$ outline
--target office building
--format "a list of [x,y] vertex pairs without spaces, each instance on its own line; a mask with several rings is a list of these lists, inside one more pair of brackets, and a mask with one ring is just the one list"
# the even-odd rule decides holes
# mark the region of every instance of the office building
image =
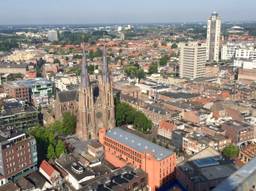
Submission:
[[34,79],[30,79],[14,81],[9,83],[10,84],[11,84],[14,86],[25,87],[29,89],[31,101],[37,108],[40,104],[43,107],[47,106],[49,104],[50,100],[50,99],[53,95],[54,91],[54,83],[48,80],[41,78],[36,78]]
[[1,109],[0,116],[0,130],[9,129],[21,129],[19,130],[27,129],[31,127],[33,127],[39,123],[38,112],[36,108],[22,101],[19,101],[15,99],[6,99],[8,100],[4,100],[2,104],[0,104]]
[[52,30],[48,31],[48,40],[52,42],[57,41],[58,41],[58,32],[55,30]]
[[25,176],[31,173],[32,172],[37,170],[37,160],[38,162],[37,155],[36,141],[33,137],[15,130],[9,131],[5,130],[0,132],[0,173],[5,177],[10,180],[15,180],[19,179],[19,177]]
[[120,128],[114,128],[107,131],[105,128],[99,130],[99,139],[100,143],[104,145],[104,153],[105,159],[112,164],[117,167],[122,167],[128,164],[132,164],[135,168],[139,168],[145,171],[148,175],[148,184],[152,191],[154,191],[164,184],[171,180],[174,176],[174,172],[176,165],[176,157],[175,153],[171,150],[165,148],[155,144],[131,133],[125,131]]
[[197,78],[204,77],[205,75],[206,55],[206,49],[207,49],[205,44],[201,44],[196,42],[192,42],[188,43],[181,43],[180,46],[180,78],[196,79]]
[[216,62],[220,61],[219,60],[219,58],[221,43],[221,19],[219,15],[215,12],[209,17],[208,21],[207,30],[207,60],[211,62],[215,61]]

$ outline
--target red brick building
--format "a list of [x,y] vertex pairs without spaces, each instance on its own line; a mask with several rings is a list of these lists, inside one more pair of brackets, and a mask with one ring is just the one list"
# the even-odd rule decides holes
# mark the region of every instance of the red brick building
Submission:
[[5,131],[7,132],[2,132],[0,138],[1,143],[0,144],[1,149],[0,158],[0,173],[8,179],[16,180],[17,179],[21,176],[25,176],[30,173],[36,170],[37,170],[37,157],[36,142],[34,138],[24,133],[14,132],[9,132]]
[[12,98],[14,98],[25,101],[30,101],[30,99],[29,88],[24,86],[19,85],[14,82],[10,83],[6,83],[4,84],[4,88],[5,94],[6,92],[8,96]]
[[165,183],[174,177],[174,173],[176,165],[176,156],[174,152],[158,145],[157,145],[131,133],[125,131],[120,128],[114,128],[108,131],[104,128],[99,130],[99,141],[104,145],[104,149],[105,159],[112,164],[117,167],[123,167],[128,164],[132,164],[135,168],[139,168],[145,171],[148,175],[148,184],[152,191],[156,190],[158,188]]

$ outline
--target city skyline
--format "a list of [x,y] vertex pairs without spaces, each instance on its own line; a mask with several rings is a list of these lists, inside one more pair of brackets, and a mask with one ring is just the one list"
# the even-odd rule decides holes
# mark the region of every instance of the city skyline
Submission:
[[120,2],[116,0],[111,0],[107,2],[101,2],[100,4],[91,0],[81,1],[83,0],[76,0],[72,2],[65,0],[60,1],[52,0],[37,1],[27,0],[22,2],[18,0],[0,1],[0,7],[4,8],[0,11],[0,25],[38,24],[88,24],[141,23],[162,23],[185,22],[205,22],[211,12],[216,11],[221,15],[223,21],[255,21],[256,15],[253,8],[256,6],[256,2],[252,0],[247,0],[247,3],[237,0],[231,0],[210,2],[202,0],[196,0],[192,2],[188,0],[173,1],[163,0],[159,1],[147,0],[149,1],[143,0],[139,2],[132,0],[124,2]]

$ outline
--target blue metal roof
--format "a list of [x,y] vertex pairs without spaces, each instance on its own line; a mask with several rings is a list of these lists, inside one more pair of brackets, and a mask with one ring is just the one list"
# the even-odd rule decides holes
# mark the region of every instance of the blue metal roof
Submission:
[[141,153],[150,153],[158,160],[162,160],[169,156],[173,154],[173,151],[160,146],[149,141],[138,136],[128,132],[120,128],[114,128],[110,130],[109,130],[106,135],[112,139],[123,144],[128,146]]

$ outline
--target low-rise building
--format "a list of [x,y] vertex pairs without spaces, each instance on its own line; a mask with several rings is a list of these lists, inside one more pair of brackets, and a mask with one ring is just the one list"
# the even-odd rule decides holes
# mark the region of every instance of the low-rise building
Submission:
[[88,153],[94,157],[96,158],[100,158],[102,157],[104,153],[104,149],[102,144],[101,144],[97,141],[95,140],[93,140],[89,142],[88,145]]
[[231,139],[232,143],[237,144],[252,140],[253,138],[254,140],[254,127],[244,122],[237,121],[231,120],[222,124],[222,127],[225,131],[225,135],[229,138]]
[[77,190],[82,188],[82,184],[87,181],[92,179],[95,178],[96,174],[90,167],[82,165],[81,162],[76,159],[71,155],[62,155],[60,158],[55,161],[58,167],[59,167],[64,170],[67,174],[67,175],[65,178],[65,179],[73,188]]
[[236,191],[255,190],[256,186],[256,159],[254,159],[239,169],[221,183],[214,189],[212,190],[214,191],[218,191],[229,190]]
[[252,160],[252,159],[256,157],[256,144],[248,144],[250,145],[246,145],[241,149],[240,150],[239,155],[238,157],[241,162],[246,164],[247,163]]
[[236,169],[233,164],[229,161],[223,160],[222,155],[210,147],[208,147],[187,160],[178,165],[176,169],[176,177],[178,181],[182,184],[184,188],[190,191],[200,191],[211,190],[213,189],[226,178],[236,171]]
[[172,133],[176,128],[176,126],[174,122],[169,120],[161,120],[159,124],[158,130],[157,134],[158,132],[158,135],[163,137],[167,139],[171,139],[172,135]]
[[148,190],[147,186],[148,182],[147,174],[143,171],[140,169],[136,169],[130,166],[125,166],[125,167],[118,169],[113,172],[109,174],[104,175],[86,182],[86,185],[80,190],[108,190],[117,191],[136,190],[146,191]]
[[56,170],[54,169],[52,165],[50,165],[47,161],[43,160],[40,165],[39,170],[40,173],[55,187],[61,185],[62,180],[60,176],[60,173]]

